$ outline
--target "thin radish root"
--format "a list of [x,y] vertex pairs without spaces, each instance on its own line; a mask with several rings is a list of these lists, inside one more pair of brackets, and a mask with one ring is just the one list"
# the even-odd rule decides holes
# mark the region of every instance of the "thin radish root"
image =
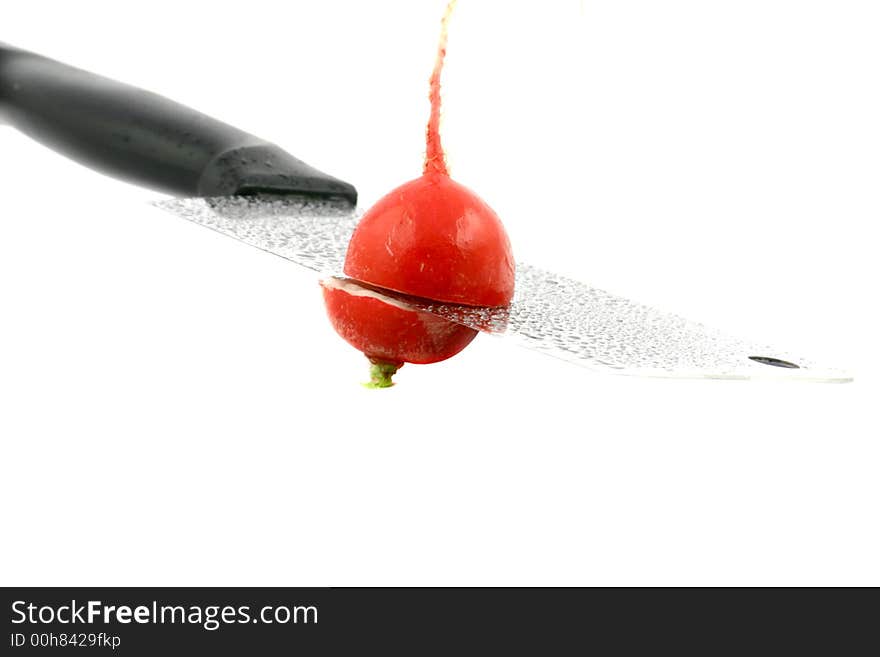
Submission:
[[447,176],[449,175],[442,146],[439,128],[441,100],[440,87],[440,77],[446,53],[448,34],[448,22],[458,0],[450,0],[447,6],[441,21],[441,31],[434,68],[430,80],[430,87],[429,96],[431,107],[426,136],[426,153],[423,174],[433,173]]

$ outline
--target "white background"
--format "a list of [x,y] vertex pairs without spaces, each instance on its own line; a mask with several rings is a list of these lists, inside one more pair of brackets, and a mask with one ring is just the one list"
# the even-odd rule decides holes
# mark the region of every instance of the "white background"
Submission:
[[[598,375],[484,336],[450,362],[404,368],[390,391],[364,390],[365,360],[335,335],[325,317],[316,278],[289,263],[166,214],[148,205],[162,195],[97,175],[0,126],[0,583],[33,585],[706,584],[880,584],[876,266],[880,137],[880,17],[874,1],[462,2],[452,19],[444,92],[444,137],[453,176],[479,192],[502,215],[518,257],[744,336],[770,342],[855,372],[857,382],[847,385],[631,379]],[[260,2],[242,3],[27,2],[3,8],[1,40],[161,93],[278,143],[305,161],[357,185],[364,205],[421,171],[427,88],[443,2]]]

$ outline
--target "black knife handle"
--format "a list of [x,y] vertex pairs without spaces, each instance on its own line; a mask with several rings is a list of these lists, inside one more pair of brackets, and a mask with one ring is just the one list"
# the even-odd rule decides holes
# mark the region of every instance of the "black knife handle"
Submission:
[[36,54],[0,43],[0,117],[37,141],[104,174],[177,195],[208,196],[263,193],[296,194],[345,198],[355,205],[358,193],[351,185],[315,169],[268,142],[156,94],[78,69]]

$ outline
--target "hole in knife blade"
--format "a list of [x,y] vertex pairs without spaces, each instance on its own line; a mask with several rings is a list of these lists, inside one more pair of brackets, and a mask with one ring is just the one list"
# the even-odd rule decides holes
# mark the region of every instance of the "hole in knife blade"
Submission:
[[772,357],[760,356],[749,356],[749,359],[762,364],[778,367],[793,369],[800,369],[799,365],[787,361]]

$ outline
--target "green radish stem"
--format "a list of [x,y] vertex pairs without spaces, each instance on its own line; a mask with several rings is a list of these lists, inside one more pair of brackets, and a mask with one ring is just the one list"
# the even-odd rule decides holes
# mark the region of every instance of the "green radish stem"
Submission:
[[370,372],[371,381],[362,385],[371,389],[386,388],[394,385],[392,378],[399,368],[403,366],[403,363],[395,363],[386,361],[370,359],[371,363]]

